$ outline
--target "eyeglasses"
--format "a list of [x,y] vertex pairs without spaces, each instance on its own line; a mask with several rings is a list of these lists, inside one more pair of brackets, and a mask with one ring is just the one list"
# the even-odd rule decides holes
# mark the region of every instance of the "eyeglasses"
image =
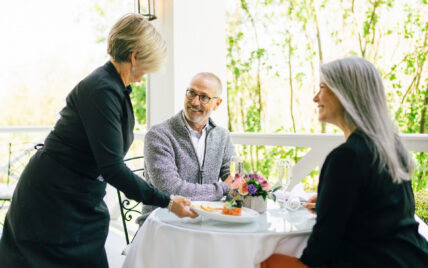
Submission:
[[209,103],[212,99],[216,99],[219,97],[208,97],[207,95],[201,94],[197,94],[195,91],[187,89],[186,91],[186,95],[187,99],[192,100],[197,96],[199,97],[199,99],[200,103],[205,104]]

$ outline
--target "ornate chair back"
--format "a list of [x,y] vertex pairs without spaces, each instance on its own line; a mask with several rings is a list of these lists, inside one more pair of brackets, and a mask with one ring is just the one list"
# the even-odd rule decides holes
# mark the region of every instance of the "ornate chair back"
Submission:
[[[126,243],[128,246],[130,242],[128,225],[134,218],[134,216],[141,216],[141,202],[137,202],[132,200],[127,199],[118,189],[117,191],[120,209],[122,223],[125,235]],[[144,168],[131,168],[132,172],[139,174],[144,179]],[[128,158],[124,160],[127,165],[132,162],[135,162],[135,160],[145,158],[142,156]]]

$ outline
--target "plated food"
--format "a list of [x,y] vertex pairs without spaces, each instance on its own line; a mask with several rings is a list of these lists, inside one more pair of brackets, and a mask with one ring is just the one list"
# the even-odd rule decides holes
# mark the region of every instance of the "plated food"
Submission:
[[205,206],[201,204],[200,207],[202,210],[206,211],[210,211],[221,210],[222,208],[215,207],[211,207],[207,205],[208,206]]
[[251,209],[244,207],[241,208],[226,206],[224,202],[197,201],[193,201],[191,208],[198,214],[210,219],[226,222],[230,222],[243,223],[251,222],[255,220],[259,217],[259,213]]
[[237,207],[227,208],[225,204],[222,210],[222,214],[234,216],[241,216],[242,207],[241,209],[241,207]]
[[[208,212],[212,212],[217,210],[221,210],[221,213],[226,215],[237,216],[241,216],[241,207],[238,207],[228,206],[228,204],[225,204],[224,203],[223,208],[217,207],[212,207],[208,205],[203,205],[202,203],[199,207],[203,210]],[[191,208],[195,208],[194,206]]]

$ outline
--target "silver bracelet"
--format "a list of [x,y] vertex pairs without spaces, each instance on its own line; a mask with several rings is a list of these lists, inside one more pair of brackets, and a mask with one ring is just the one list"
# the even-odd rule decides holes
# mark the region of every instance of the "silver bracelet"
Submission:
[[170,201],[167,207],[168,211],[171,211],[172,207],[174,200],[173,202],[174,195],[171,195],[170,197]]

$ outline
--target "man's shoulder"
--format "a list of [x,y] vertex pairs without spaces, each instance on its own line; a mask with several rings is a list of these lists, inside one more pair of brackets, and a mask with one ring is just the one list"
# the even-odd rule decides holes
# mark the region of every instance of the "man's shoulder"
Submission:
[[227,129],[220,126],[215,126],[213,129],[209,130],[209,134],[208,134],[207,138],[211,144],[216,144],[219,149],[225,147],[223,146],[227,146],[231,145],[231,138],[230,133]]
[[151,132],[156,132],[163,131],[167,129],[168,129],[168,120],[165,120],[165,121],[154,125],[150,127],[150,130],[149,128],[148,133]]
[[154,125],[147,131],[146,136],[147,137],[151,137],[151,139],[155,138],[157,139],[162,137],[166,137],[165,138],[171,135],[171,128],[170,130],[168,123],[167,125],[167,121]]
[[216,135],[224,137],[226,136],[230,136],[230,132],[225,128],[221,126],[217,125],[215,125],[212,129],[213,135]]
[[210,117],[208,123],[209,121],[210,129],[211,127],[213,131],[214,130],[217,133],[224,135],[230,135],[229,131],[226,128],[219,125],[214,121],[212,117]]
[[174,136],[168,128],[168,125],[166,121],[152,126],[147,132],[145,136],[145,148],[154,147],[156,147],[162,144],[165,145],[169,145],[173,142],[174,138],[173,136]]
[[156,135],[154,136],[164,135],[168,136],[171,135],[176,136],[179,132],[183,132],[183,128],[178,120],[177,115],[174,116],[158,124],[153,125],[149,130],[148,129],[147,135]]

